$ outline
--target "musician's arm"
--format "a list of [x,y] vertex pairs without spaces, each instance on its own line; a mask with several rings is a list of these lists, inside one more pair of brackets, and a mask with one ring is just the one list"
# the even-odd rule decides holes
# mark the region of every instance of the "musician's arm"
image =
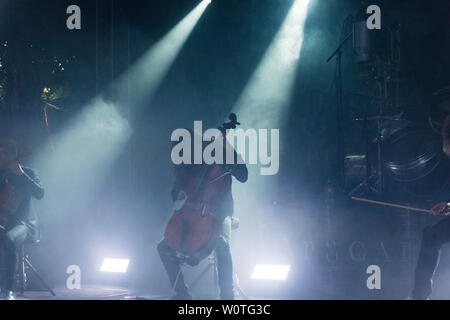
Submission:
[[248,179],[248,170],[246,165],[244,164],[235,164],[237,165],[232,165],[230,169],[230,167],[228,167],[228,171],[240,182],[245,183]]
[[35,198],[39,200],[43,198],[44,196],[44,189],[41,184],[39,177],[35,171],[30,169],[27,169],[23,171],[22,178],[26,187],[27,187],[30,192]]
[[247,167],[240,154],[238,154],[234,149],[234,163],[232,164],[225,164],[224,166],[225,170],[231,173],[238,181],[243,183],[247,181],[248,179],[248,171]]

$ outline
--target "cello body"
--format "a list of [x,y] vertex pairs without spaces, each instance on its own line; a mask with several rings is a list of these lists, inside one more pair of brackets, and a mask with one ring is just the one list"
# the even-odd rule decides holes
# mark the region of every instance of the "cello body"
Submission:
[[221,196],[227,184],[231,183],[231,177],[227,177],[221,166],[217,165],[213,165],[208,168],[205,180],[215,182],[205,184],[205,188],[196,194],[194,188],[197,184],[202,174],[201,170],[192,176],[185,191],[187,194],[187,199],[184,205],[180,210],[176,210],[169,221],[166,228],[164,237],[167,244],[176,251],[185,256],[194,257],[199,261],[205,258],[210,254],[214,247],[216,242],[220,235],[222,227],[222,221],[216,217],[210,209],[210,201]]

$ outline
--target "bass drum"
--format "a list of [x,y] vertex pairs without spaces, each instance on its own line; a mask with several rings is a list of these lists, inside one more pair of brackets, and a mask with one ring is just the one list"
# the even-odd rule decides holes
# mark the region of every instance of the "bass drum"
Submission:
[[428,127],[414,126],[407,126],[395,131],[384,139],[383,146],[383,166],[387,177],[386,181],[388,189],[398,190],[398,187],[419,198],[429,198],[445,185],[449,177],[450,168],[448,158],[443,154],[442,147],[442,137]]

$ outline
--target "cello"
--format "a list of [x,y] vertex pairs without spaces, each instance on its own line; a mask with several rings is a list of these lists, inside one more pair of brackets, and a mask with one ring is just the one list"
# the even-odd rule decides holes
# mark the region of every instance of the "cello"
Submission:
[[[182,260],[191,266],[195,266],[202,260],[210,255],[220,235],[222,226],[222,221],[215,216],[210,210],[209,205],[210,201],[215,198],[220,197],[227,184],[227,179],[222,179],[230,174],[219,164],[211,164],[204,167],[190,177],[183,191],[183,198],[175,201],[173,214],[166,227],[164,235],[164,240],[168,246],[175,250]],[[234,129],[240,124],[237,120],[237,116],[233,113],[228,116],[230,121],[223,124],[219,129],[222,134],[222,138],[225,144],[227,130]]]

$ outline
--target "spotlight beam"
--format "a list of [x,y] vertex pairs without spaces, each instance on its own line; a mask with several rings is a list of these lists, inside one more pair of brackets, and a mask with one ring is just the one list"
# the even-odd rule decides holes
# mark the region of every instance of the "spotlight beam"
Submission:
[[[250,128],[271,128],[280,129],[287,114],[292,95],[304,35],[303,31],[308,9],[309,0],[295,0],[274,39],[265,53],[260,63],[250,79],[246,87],[233,108],[233,112],[239,115],[240,121]],[[245,185],[236,185],[234,193],[237,199],[237,206],[247,203],[253,199],[264,197],[261,193],[269,184],[268,177],[260,177],[258,168],[250,165],[249,172],[249,182]],[[253,190],[253,194],[249,194],[248,190]]]
[[120,115],[113,104],[106,102],[102,98],[97,98],[80,113],[65,130],[62,134],[54,135],[55,152],[44,150],[33,159],[33,166],[38,169],[46,187],[46,196],[39,206],[44,206],[47,213],[63,216],[76,211],[79,215],[95,196],[104,178],[108,173],[116,158],[122,151],[124,145],[131,135],[131,130],[127,120]]
[[54,137],[55,150],[52,154],[45,150],[36,155],[32,162],[34,167],[39,170],[47,188],[47,197],[39,205],[46,211],[58,214],[73,212],[80,213],[95,196],[105,177],[130,138],[132,133],[128,120],[121,115],[120,111],[128,105],[133,107],[143,100],[151,97],[163,80],[209,3],[209,0],[203,0],[166,35],[147,52],[116,81],[111,84],[117,98],[112,102],[105,99],[102,94],[97,97],[74,118],[64,132]]
[[244,90],[233,109],[247,126],[267,128],[272,127],[277,128],[285,115],[292,96],[292,91],[303,42],[303,30],[308,8],[309,0],[295,0],[284,21],[280,29],[263,57],[261,62],[252,76],[247,86]]
[[133,107],[139,105],[140,102],[151,97],[161,84],[180,52],[211,0],[203,0],[167,34],[136,62],[119,80],[117,85],[118,93],[118,97],[129,97],[128,101],[122,103],[128,103]]
[[[239,116],[240,122],[248,128],[279,129],[281,138],[283,122],[288,115],[288,109],[291,103],[297,69],[302,47],[304,34],[304,25],[308,10],[309,0],[294,0],[281,26],[233,108],[233,112]],[[259,167],[251,164],[248,168],[249,172],[249,178],[246,184],[233,184],[233,196],[235,200],[235,212],[242,218],[243,226],[248,225],[249,229],[236,235],[239,242],[245,246],[251,237],[261,247],[263,252],[269,247],[264,241],[269,241],[261,226],[263,222],[255,224],[255,218],[260,221],[255,215],[267,213],[274,209],[273,203],[276,199],[278,182],[276,176],[261,176]],[[257,272],[262,270],[263,275],[256,273],[254,277],[263,276],[267,270],[262,267],[258,267]],[[255,250],[255,247],[248,247],[247,250]],[[284,237],[280,233],[273,237]],[[280,151],[282,148],[282,141],[280,141]],[[245,260],[246,253],[242,259]]]

